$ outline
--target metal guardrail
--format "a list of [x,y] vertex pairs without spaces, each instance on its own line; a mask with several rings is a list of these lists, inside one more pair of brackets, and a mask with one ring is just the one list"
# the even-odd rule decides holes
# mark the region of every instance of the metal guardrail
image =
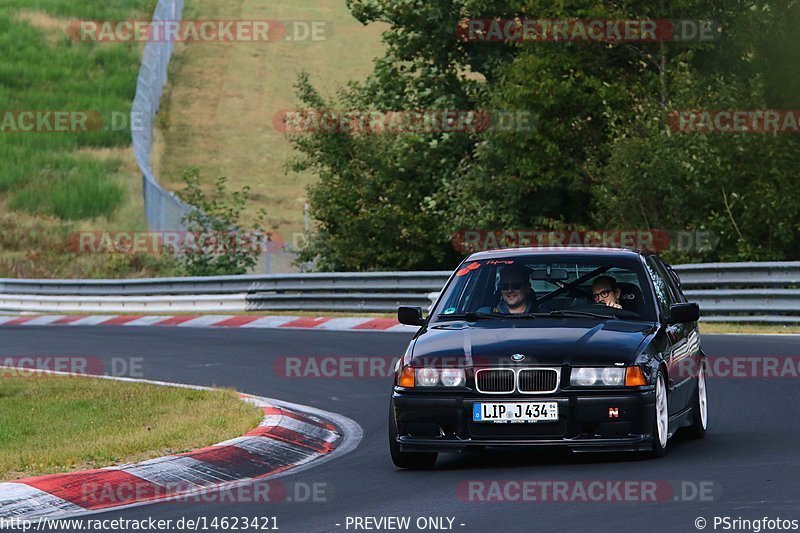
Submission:
[[703,321],[710,322],[761,323],[783,324],[800,323],[800,262],[782,262],[762,263],[727,263],[682,265],[674,267],[680,277],[684,291],[688,299],[700,305]]
[[694,264],[675,266],[674,269],[679,273],[684,289],[704,288],[708,289],[739,288],[785,287],[800,286],[800,262],[745,262],[737,263]]
[[399,272],[395,273],[333,273],[227,276],[200,278],[170,278],[127,280],[36,280],[0,279],[0,310],[19,312],[167,312],[192,311],[197,312],[286,310],[364,312],[394,312],[399,305],[416,305],[427,307],[430,303],[429,294],[441,290],[450,272]]
[[[128,280],[38,280],[0,279],[0,309],[15,312],[140,312],[293,311],[392,312],[400,305],[428,306],[450,276],[451,272],[389,272],[385,273],[330,273],[230,276],[199,278],[171,278]],[[699,302],[704,322],[725,322],[800,323],[800,262],[785,263],[740,263],[675,266],[688,299]]]
[[372,273],[324,273],[195,277],[139,279],[125,280],[56,280],[0,279],[0,294],[65,295],[114,295],[118,296],[135,295],[206,294],[253,293],[272,291],[287,292],[311,292],[315,291],[338,292],[389,291],[424,294],[440,290],[451,272],[402,272],[392,273],[376,272]]

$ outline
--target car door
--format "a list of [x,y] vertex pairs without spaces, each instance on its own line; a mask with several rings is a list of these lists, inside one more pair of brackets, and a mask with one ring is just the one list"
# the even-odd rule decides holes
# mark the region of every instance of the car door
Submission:
[[665,319],[669,317],[670,307],[673,303],[678,303],[672,279],[658,259],[654,255],[650,255],[645,258],[648,272],[651,277],[660,309],[660,313],[663,319],[662,326],[665,330],[669,345],[668,352],[664,354],[669,376],[668,383],[668,401],[670,414],[673,415],[688,408],[693,382],[690,372],[685,371],[692,362],[692,348],[690,342],[690,328],[685,324],[666,324]]
[[[682,324],[682,330],[687,342],[688,358],[684,359],[679,369],[681,377],[689,377],[691,380],[691,384],[688,388],[687,405],[691,404],[696,383],[695,379],[702,363],[702,354],[698,323],[694,322],[690,323]],[[689,302],[683,292],[680,279],[678,275],[671,266],[663,262],[657,255],[653,257],[661,267],[667,274],[670,288],[676,302],[681,303]]]

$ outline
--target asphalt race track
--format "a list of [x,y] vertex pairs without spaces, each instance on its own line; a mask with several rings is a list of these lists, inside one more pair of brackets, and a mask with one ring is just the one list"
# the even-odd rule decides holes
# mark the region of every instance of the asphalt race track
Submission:
[[[800,519],[800,378],[709,378],[710,422],[706,440],[696,441],[677,436],[670,441],[667,457],[655,460],[593,454],[577,456],[559,452],[502,452],[441,456],[434,472],[397,471],[390,462],[387,446],[387,414],[390,377],[286,378],[276,362],[280,357],[311,356],[400,356],[410,335],[395,333],[111,327],[15,327],[0,328],[0,351],[3,356],[87,356],[141,362],[141,377],[174,382],[232,387],[244,392],[314,406],[350,417],[362,426],[365,438],[353,453],[283,479],[291,495],[297,487],[322,487],[320,501],[268,503],[215,502],[211,503],[168,502],[101,514],[92,518],[189,518],[222,516],[274,516],[281,532],[358,531],[346,517],[411,517],[412,532],[419,517],[450,517],[455,531],[697,531],[695,520],[701,517],[707,520],[706,530],[714,531],[713,517]],[[667,482],[681,489],[658,501],[525,501],[479,502],[464,497],[463,488],[470,480],[505,483],[509,481],[562,481],[623,480]],[[800,356],[800,336],[703,336],[703,347],[710,356]]]

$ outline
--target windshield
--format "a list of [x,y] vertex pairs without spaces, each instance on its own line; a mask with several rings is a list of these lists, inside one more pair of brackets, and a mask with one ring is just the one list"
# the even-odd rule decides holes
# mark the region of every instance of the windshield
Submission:
[[539,316],[618,318],[654,321],[656,316],[646,275],[638,257],[572,257],[535,255],[465,262],[456,273],[432,313],[433,322],[464,318],[472,320],[496,318],[535,318]]

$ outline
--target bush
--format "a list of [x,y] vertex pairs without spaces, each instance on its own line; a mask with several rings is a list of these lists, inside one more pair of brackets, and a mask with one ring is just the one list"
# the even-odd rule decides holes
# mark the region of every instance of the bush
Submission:
[[228,194],[226,187],[227,178],[219,177],[214,184],[213,194],[207,195],[200,184],[200,174],[198,168],[190,168],[183,173],[183,180],[186,185],[184,190],[179,193],[180,198],[192,207],[191,211],[182,219],[191,239],[185,239],[183,248],[178,250],[177,260],[186,275],[193,276],[232,275],[244,274],[256,265],[263,247],[259,245],[269,240],[271,234],[264,231],[262,224],[266,214],[262,209],[254,222],[247,227],[241,223],[240,219],[249,197],[250,187]]

